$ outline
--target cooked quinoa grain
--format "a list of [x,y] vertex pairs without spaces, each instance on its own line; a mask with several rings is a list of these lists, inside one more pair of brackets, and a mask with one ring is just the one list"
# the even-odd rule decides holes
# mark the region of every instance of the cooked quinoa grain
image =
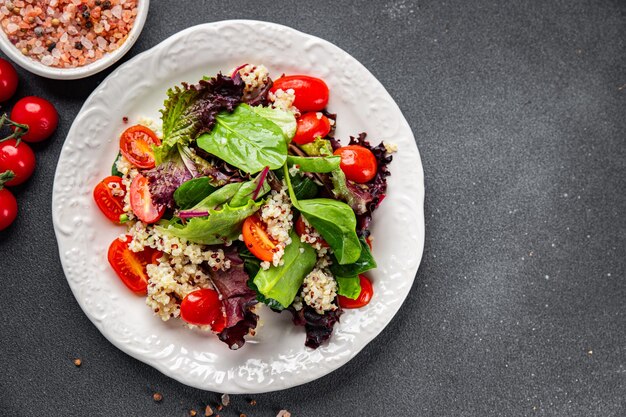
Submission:
[[330,274],[323,270],[316,267],[313,271],[308,274],[304,279],[301,296],[305,303],[316,310],[317,313],[322,314],[326,311],[334,310],[338,307],[333,303],[336,297],[337,285],[336,281]]

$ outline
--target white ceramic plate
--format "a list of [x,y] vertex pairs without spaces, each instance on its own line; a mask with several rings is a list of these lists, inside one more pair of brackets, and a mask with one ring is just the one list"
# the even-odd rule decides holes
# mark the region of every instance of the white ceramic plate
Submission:
[[[53,191],[53,218],[62,264],[69,284],[83,311],[108,340],[123,351],[182,383],[205,390],[234,393],[257,393],[284,389],[314,380],[344,365],[382,331],[399,309],[410,289],[420,262],[424,243],[423,175],[420,157],[410,128],[395,102],[371,73],[349,54],[324,40],[272,23],[236,20],[201,25],[182,31],[118,68],[91,95],[76,118],[63,147],[57,168]],[[290,313],[275,314],[266,308],[260,308],[261,322],[256,335],[240,350],[232,351],[215,337],[186,329],[176,320],[165,323],[153,315],[143,299],[128,291],[108,265],[106,254],[109,243],[125,229],[112,225],[99,211],[92,199],[92,190],[98,181],[109,174],[112,162],[117,153],[119,135],[124,128],[122,118],[127,115],[132,123],[142,116],[157,118],[168,88],[182,81],[195,82],[204,75],[226,72],[244,62],[264,64],[275,77],[283,73],[304,73],[322,77],[330,87],[331,97],[328,108],[339,115],[336,136],[345,143],[349,137],[365,130],[373,143],[386,139],[399,145],[392,164],[387,197],[375,215],[373,224],[374,254],[379,267],[370,274],[375,290],[373,301],[363,309],[346,311],[328,344],[316,350],[306,349],[304,328],[292,326]]]

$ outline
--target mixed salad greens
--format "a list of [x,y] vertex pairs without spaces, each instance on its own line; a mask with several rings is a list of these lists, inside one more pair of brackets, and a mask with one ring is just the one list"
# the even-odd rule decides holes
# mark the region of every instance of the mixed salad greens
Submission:
[[95,202],[111,221],[129,226],[129,232],[114,241],[109,250],[109,262],[125,284],[136,293],[148,296],[148,302],[162,318],[180,317],[189,325],[211,330],[234,350],[244,345],[246,335],[254,333],[258,319],[255,309],[262,302],[275,311],[290,310],[295,324],[306,327],[306,345],[315,349],[329,338],[344,309],[366,306],[373,294],[371,283],[363,274],[377,266],[371,251],[370,227],[372,215],[385,196],[391,156],[387,145],[371,146],[363,132],[344,147],[334,137],[336,116],[326,110],[330,91],[322,79],[301,75],[283,76],[272,82],[264,66],[244,65],[235,69],[230,76],[206,77],[194,85],[184,83],[169,90],[161,114],[161,128],[139,124],[128,128],[120,137],[120,151],[111,174],[94,189]]

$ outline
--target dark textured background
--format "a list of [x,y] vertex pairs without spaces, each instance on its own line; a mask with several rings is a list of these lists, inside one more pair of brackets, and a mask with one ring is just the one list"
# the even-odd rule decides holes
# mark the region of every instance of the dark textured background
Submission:
[[[221,416],[274,416],[282,406],[297,416],[626,416],[626,97],[626,3],[622,1],[491,1],[318,1],[300,5],[277,1],[154,1],[143,34],[126,59],[151,47],[180,30],[199,23],[232,18],[251,18],[278,22],[327,39],[351,53],[378,77],[397,101],[414,130],[426,173],[426,250],[413,290],[395,319],[360,355],[341,369],[313,383],[281,392],[255,396],[257,407],[247,405],[245,396],[238,396]],[[51,191],[54,171],[65,135],[83,102],[108,72],[81,81],[63,82],[42,79],[20,70],[21,84],[18,95],[35,94],[49,98],[59,107],[62,120],[58,132],[47,144],[37,147],[38,167],[32,180],[16,190],[21,212],[15,225],[0,234],[0,416],[180,416],[218,399],[218,395],[185,387],[115,349],[86,318],[69,290],[60,265],[51,220]],[[159,405],[150,399],[155,389],[165,398]],[[77,369],[70,360],[80,356],[84,365]]]

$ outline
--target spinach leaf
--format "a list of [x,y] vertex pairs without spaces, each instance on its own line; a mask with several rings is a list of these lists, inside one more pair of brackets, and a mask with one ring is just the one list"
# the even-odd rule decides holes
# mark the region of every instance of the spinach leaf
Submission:
[[224,204],[230,201],[234,197],[241,187],[243,183],[232,183],[224,186],[215,191],[202,200],[194,206],[193,205],[192,210],[208,210],[215,209]]
[[249,108],[259,115],[271,121],[280,127],[288,144],[292,140],[295,135],[297,126],[296,120],[293,113],[286,111],[269,107],[258,106],[254,106]]
[[118,154],[112,166],[111,171],[111,175],[114,176],[123,177],[123,175],[117,168],[117,163],[121,156],[121,152],[118,152]]
[[292,230],[290,234],[292,241],[285,249],[283,257],[284,264],[277,267],[272,266],[266,270],[261,269],[254,278],[253,282],[260,294],[267,299],[272,299],[277,301],[281,308],[286,308],[292,303],[300,288],[306,275],[313,269],[317,261],[317,256],[315,251],[309,244],[301,242],[297,234]]
[[329,268],[335,277],[354,277],[367,271],[378,267],[372,255],[369,246],[363,238],[359,238],[361,246],[361,253],[357,261],[351,264],[341,265],[334,261]]
[[248,280],[248,286],[256,292],[256,297],[258,301],[265,304],[271,308],[271,309],[280,311],[285,308],[277,301],[271,298],[265,297],[259,290],[255,284],[253,280]]
[[261,261],[248,250],[243,242],[239,242],[238,247],[238,253],[240,257],[244,263],[244,268],[250,278],[254,277],[260,269],[260,263]]
[[209,133],[205,133],[198,137],[197,145],[207,152],[248,173],[256,173],[268,166],[272,169],[277,169],[285,164],[287,153],[287,146],[281,128],[269,120],[256,114],[247,104],[241,104],[231,113],[224,112],[217,115],[215,125]]
[[174,193],[174,199],[178,207],[182,209],[187,209],[193,207],[216,190],[217,189],[210,184],[210,178],[206,177],[199,177],[185,182],[178,187]]
[[246,205],[239,207],[232,207],[225,203],[219,210],[209,209],[208,216],[191,218],[184,225],[176,223],[157,227],[161,232],[191,241],[191,242],[208,245],[222,244],[227,240],[234,240],[238,238],[244,220],[256,212],[264,202],[255,202],[250,200]]
[[361,292],[360,279],[357,275],[352,277],[335,277],[337,282],[338,286],[337,294],[352,299],[357,299]]
[[[297,199],[308,199],[313,198],[317,196],[319,192],[319,186],[311,179],[309,177],[298,174],[294,176],[290,175],[290,179],[293,190],[295,195]],[[279,179],[284,179],[284,174],[283,170],[277,170],[273,171]]]
[[333,171],[340,168],[341,157],[337,156],[317,157],[304,157],[287,155],[287,163],[290,165],[296,165],[298,169],[305,172],[326,173]]
[[361,246],[356,231],[356,217],[352,209],[346,204],[342,202],[330,199],[320,198],[305,200],[298,200],[295,195],[290,179],[287,166],[285,164],[284,169],[284,173],[293,205],[304,215],[306,219],[325,240],[333,250],[339,264],[350,264],[355,262],[359,259],[361,251]]

